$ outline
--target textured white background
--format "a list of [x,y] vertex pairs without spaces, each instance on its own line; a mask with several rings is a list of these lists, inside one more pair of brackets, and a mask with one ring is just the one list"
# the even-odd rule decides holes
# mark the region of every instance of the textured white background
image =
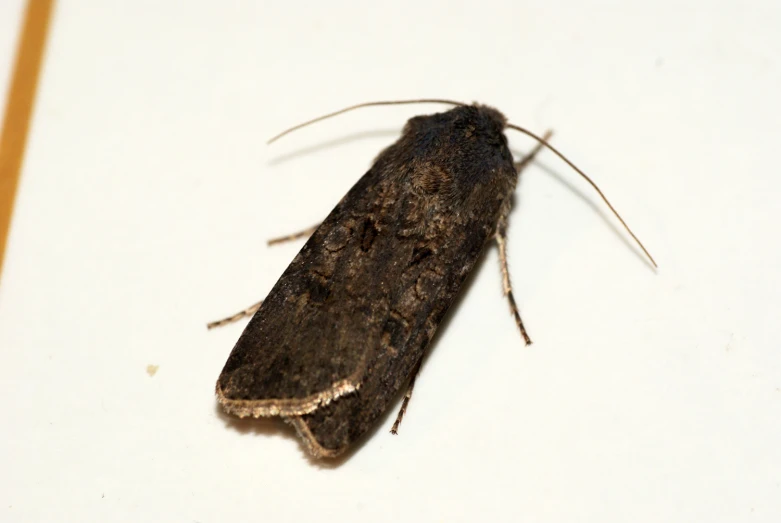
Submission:
[[[4,521],[480,521],[763,521],[781,521],[781,220],[778,145],[781,141],[781,6],[777,1],[533,2],[327,2],[319,3],[101,1],[60,1],[56,10],[0,291],[0,469],[0,518]],[[293,123],[360,101],[431,96],[483,101],[498,106],[513,121],[539,131],[555,128],[555,144],[594,177],[661,264],[654,273],[587,185],[548,152],[522,177],[510,226],[510,263],[524,319],[536,344],[524,348],[502,297],[496,251],[491,248],[433,346],[398,438],[388,433],[395,410],[350,458],[331,468],[312,463],[284,425],[233,421],[217,412],[213,383],[243,326],[207,332],[204,324],[263,298],[301,244],[267,248],[264,240],[320,221],[412,115],[442,109],[434,106],[368,109],[307,129],[267,148],[264,140]],[[0,1],[0,79],[8,78],[22,0]],[[516,154],[529,149],[530,140],[510,134]],[[149,363],[161,366],[153,378],[144,371]]]

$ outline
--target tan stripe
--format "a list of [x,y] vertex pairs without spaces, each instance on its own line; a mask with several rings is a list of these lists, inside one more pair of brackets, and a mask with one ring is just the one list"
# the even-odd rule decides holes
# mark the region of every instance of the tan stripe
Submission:
[[0,138],[0,273],[2,269],[15,196],[18,184],[28,131],[49,23],[53,0],[28,0],[13,71],[5,111],[5,117]]

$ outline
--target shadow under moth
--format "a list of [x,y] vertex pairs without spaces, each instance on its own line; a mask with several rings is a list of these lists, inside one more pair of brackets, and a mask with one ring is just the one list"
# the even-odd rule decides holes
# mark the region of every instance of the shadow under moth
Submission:
[[[503,114],[489,106],[440,100],[413,100],[362,104],[326,115],[289,129],[271,141],[297,128],[359,107],[408,103],[443,103],[455,106],[446,112],[414,117],[407,122],[400,139],[382,151],[368,170],[315,230],[262,303],[208,326],[213,327],[253,315],[233,349],[217,381],[216,396],[224,411],[242,417],[280,417],[294,426],[311,454],[317,458],[336,457],[372,428],[406,383],[408,389],[392,431],[396,431],[405,411],[423,357],[439,325],[484,249],[493,240],[499,246],[504,292],[525,342],[530,343],[513,297],[506,260],[505,244],[512,197],[521,170],[544,145],[582,175],[597,191],[654,265],[654,261],[593,182],[568,160],[543,138],[508,122]],[[510,127],[539,141],[537,148],[523,160],[514,163],[504,131]]]

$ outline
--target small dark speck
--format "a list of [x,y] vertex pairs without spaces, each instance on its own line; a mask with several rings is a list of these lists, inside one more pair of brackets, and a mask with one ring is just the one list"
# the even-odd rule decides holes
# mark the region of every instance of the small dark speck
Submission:
[[663,64],[663,58],[659,57],[655,60],[655,67],[660,68]]

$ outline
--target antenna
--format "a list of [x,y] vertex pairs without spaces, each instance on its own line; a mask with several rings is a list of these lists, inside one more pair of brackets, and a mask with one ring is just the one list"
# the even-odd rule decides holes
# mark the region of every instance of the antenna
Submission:
[[442,99],[416,99],[414,100],[384,101],[363,103],[352,106],[321,116],[289,128],[268,140],[267,144],[270,144],[282,137],[294,131],[314,123],[345,113],[360,108],[374,106],[399,105],[407,104],[434,103],[447,104],[457,106],[467,105],[460,102]]
[[[508,122],[505,127],[521,132],[535,140],[555,154],[587,181],[592,186],[651,262],[656,269],[658,266],[654,259],[639,239],[632,231],[595,182],[571,161],[543,138],[525,128]],[[468,105],[460,102],[444,99],[416,99],[410,100],[384,101],[361,103],[310,120],[287,129],[270,139],[267,143],[270,144],[282,137],[294,131],[309,125],[356,109],[373,106],[400,105],[408,104],[435,103],[457,106]]]

